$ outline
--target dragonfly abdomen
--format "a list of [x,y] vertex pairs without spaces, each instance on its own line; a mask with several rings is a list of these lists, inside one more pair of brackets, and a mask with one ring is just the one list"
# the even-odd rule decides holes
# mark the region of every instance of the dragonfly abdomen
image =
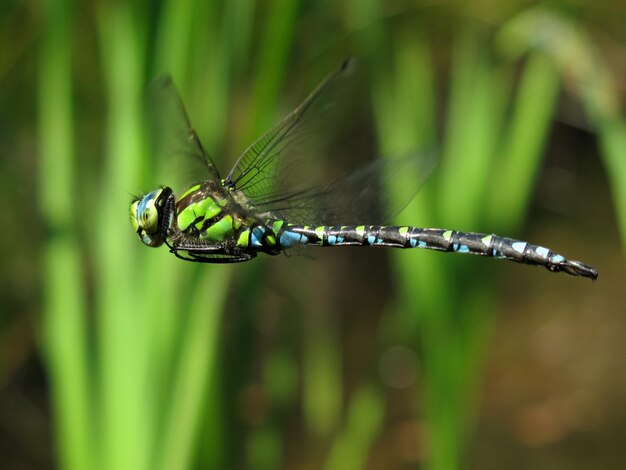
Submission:
[[593,279],[597,278],[597,270],[578,261],[569,260],[545,247],[530,244],[523,241],[498,236],[494,234],[470,233],[444,229],[422,228],[406,226],[374,226],[370,225],[350,226],[310,226],[287,224],[280,224],[275,232],[281,248],[289,248],[299,244],[323,246],[364,246],[406,248],[422,248],[447,252],[466,253],[509,260],[526,264],[543,266],[552,271],[562,271],[572,275],[588,277]]

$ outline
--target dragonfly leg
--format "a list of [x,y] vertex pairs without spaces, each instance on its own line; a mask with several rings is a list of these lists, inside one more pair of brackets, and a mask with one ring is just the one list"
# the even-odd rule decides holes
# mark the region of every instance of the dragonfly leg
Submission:
[[180,259],[196,262],[216,264],[228,264],[248,261],[255,257],[255,254],[244,253],[235,255],[236,254],[214,254],[199,252],[192,252],[184,250],[171,250],[174,255]]
[[244,262],[250,260],[256,256],[256,253],[251,253],[236,251],[229,247],[223,244],[205,245],[201,245],[184,241],[175,243],[169,244],[170,252],[180,259],[197,262],[220,264]]

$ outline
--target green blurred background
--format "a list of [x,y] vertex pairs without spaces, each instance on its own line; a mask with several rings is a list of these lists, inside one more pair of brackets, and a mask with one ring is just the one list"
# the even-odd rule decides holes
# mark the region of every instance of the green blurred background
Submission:
[[[620,468],[626,458],[626,301],[623,245],[626,240],[626,132],[624,101],[626,4],[618,2],[465,2],[244,0],[133,2],[7,1],[0,5],[0,158],[2,283],[0,287],[0,460],[2,468],[125,469],[250,468],[254,469],[505,468]],[[203,142],[225,174],[240,151],[301,99],[312,86],[347,55],[359,57],[367,71],[372,116],[363,120],[361,133],[344,136],[342,149],[362,149],[364,141],[378,142],[369,155],[439,147],[439,165],[416,199],[397,219],[399,223],[498,233],[542,244],[598,267],[601,276],[595,283],[513,263],[420,251],[345,249],[315,251],[315,259],[281,256],[233,266],[194,265],[141,245],[128,221],[129,196],[170,181],[148,149],[143,99],[147,84],[162,72],[172,73]],[[332,154],[318,164],[323,168],[363,164],[356,158],[339,163]],[[397,186],[410,192],[415,179],[409,174]]]

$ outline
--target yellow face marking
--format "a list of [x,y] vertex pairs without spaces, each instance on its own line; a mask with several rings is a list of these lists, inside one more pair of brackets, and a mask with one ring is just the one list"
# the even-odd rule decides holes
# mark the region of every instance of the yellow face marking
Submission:
[[138,232],[139,228],[139,223],[137,219],[137,208],[139,204],[139,200],[132,202],[130,209],[131,222],[134,232]]

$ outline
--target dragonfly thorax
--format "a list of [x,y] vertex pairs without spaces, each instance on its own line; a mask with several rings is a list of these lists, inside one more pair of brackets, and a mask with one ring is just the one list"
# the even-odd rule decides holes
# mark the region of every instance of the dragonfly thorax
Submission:
[[165,225],[170,218],[165,212],[173,207],[174,202],[174,198],[172,189],[168,187],[162,187],[147,194],[140,199],[133,201],[130,208],[131,223],[135,231],[146,245],[153,247],[157,247],[165,243],[166,229]]

